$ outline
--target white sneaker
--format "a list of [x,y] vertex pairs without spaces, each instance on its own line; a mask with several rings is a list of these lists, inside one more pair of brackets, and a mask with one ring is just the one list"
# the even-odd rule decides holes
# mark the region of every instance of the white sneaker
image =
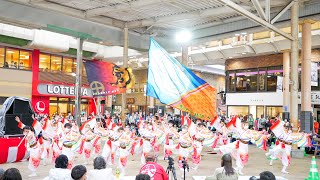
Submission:
[[285,174],[289,174],[290,173],[286,171],[287,166],[283,166],[282,171],[281,172]]
[[270,156],[270,153],[265,153],[265,154],[267,157]]
[[34,172],[29,175],[27,176],[30,177],[36,177],[37,176],[36,172]]
[[238,173],[239,175],[243,175],[245,174],[241,171],[239,171]]
[[47,165],[46,160],[43,160],[43,165],[46,166]]

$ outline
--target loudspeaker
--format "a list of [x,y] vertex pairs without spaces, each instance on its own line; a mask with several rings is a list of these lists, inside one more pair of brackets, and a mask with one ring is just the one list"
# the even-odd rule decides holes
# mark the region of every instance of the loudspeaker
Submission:
[[14,104],[13,107],[14,105],[13,113],[16,114],[30,114],[30,111],[29,102],[25,101],[17,100],[18,99],[14,100]]

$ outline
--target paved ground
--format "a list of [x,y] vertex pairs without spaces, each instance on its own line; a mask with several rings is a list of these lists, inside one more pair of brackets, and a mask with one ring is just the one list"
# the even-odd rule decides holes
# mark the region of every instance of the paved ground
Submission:
[[[246,176],[258,175],[261,172],[267,170],[273,172],[277,176],[282,176],[290,180],[303,180],[308,177],[309,173],[309,169],[311,160],[311,154],[302,159],[292,159],[292,165],[288,168],[289,174],[284,176],[281,172],[282,166],[280,160],[274,161],[274,166],[269,166],[268,160],[266,157],[264,152],[251,145],[249,148],[249,160],[248,164],[243,171]],[[193,179],[190,177],[194,175],[198,176],[202,176],[211,175],[216,167],[220,167],[221,155],[216,154],[212,154],[211,149],[204,149],[201,164],[198,171],[191,170],[187,174],[187,179]],[[127,175],[133,176],[138,174],[141,165],[139,156],[130,156],[128,162]],[[29,172],[27,166],[27,162],[18,162],[20,163],[2,164],[1,163],[0,167],[6,169],[11,167],[15,167],[19,169],[23,176],[23,179],[29,179],[28,176]],[[42,179],[47,176],[50,168],[54,168],[52,164],[46,166],[40,165],[38,172],[38,177],[32,178],[33,180]],[[159,163],[166,169],[168,165],[167,161],[165,161],[160,156]],[[83,163],[83,159],[79,158],[75,164],[79,164]],[[89,169],[93,169],[92,161],[87,167]],[[178,178],[181,177],[180,170],[177,170]],[[175,163],[175,167],[177,168],[177,163]],[[317,160],[317,164],[320,165],[318,161]]]

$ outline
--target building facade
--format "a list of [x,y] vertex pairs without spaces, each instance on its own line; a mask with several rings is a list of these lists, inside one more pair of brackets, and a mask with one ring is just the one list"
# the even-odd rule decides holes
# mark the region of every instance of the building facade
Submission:
[[[228,116],[235,115],[246,115],[251,114],[255,117],[261,117],[261,115],[265,115],[269,117],[282,116],[282,112],[288,108],[283,106],[283,92],[282,88],[283,70],[283,53],[270,55],[235,59],[228,59],[226,62],[226,96],[227,114]],[[320,50],[314,49],[312,52],[312,56],[311,60],[316,66],[315,74],[316,73],[315,79],[316,85],[312,86],[312,106],[314,115],[318,120],[320,117],[320,97],[319,72]],[[301,88],[301,66],[299,69],[299,92]],[[300,91],[299,94],[299,114],[301,107]],[[300,65],[301,63],[301,56],[300,58]]]

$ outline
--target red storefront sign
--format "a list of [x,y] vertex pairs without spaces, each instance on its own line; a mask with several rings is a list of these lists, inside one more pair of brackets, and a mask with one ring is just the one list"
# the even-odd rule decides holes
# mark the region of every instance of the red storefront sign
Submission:
[[45,96],[32,96],[32,106],[34,110],[37,114],[49,114],[49,106],[50,102],[49,98],[51,97]]

